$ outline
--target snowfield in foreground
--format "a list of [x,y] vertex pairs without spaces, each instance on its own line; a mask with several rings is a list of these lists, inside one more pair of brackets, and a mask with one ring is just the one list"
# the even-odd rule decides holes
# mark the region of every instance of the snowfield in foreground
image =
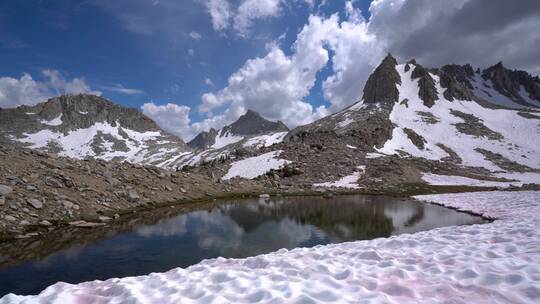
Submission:
[[279,251],[274,253],[243,259],[217,259],[207,260],[185,269],[177,268],[165,273],[155,273],[145,276],[89,282],[74,285],[59,283],[49,287],[37,296],[6,295],[0,303],[203,303],[457,303],[540,303],[540,195],[540,191],[530,192],[486,192],[417,196],[422,200],[431,201],[451,207],[483,214],[498,219],[491,224],[440,228],[429,231],[372,240]]

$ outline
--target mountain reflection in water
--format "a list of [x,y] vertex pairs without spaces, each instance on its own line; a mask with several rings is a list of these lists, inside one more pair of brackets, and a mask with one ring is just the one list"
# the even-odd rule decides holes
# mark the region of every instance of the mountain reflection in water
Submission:
[[37,293],[47,286],[60,281],[75,283],[89,280],[138,275],[169,270],[175,267],[185,267],[195,264],[204,259],[219,257],[246,257],[274,251],[283,248],[307,247],[323,244],[387,237],[394,234],[411,233],[443,226],[481,223],[483,219],[437,206],[387,197],[357,195],[353,196],[339,196],[332,199],[317,197],[291,197],[266,200],[260,199],[234,200],[212,203],[183,214],[167,210],[144,214],[108,227],[91,230],[59,230],[52,236],[43,240],[22,240],[12,244],[6,243],[0,245],[0,296],[10,292],[21,294]]

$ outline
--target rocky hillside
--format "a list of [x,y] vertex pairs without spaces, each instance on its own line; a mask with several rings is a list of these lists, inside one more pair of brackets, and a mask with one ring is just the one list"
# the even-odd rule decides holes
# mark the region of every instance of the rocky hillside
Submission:
[[154,122],[137,110],[123,107],[97,96],[80,94],[60,96],[34,106],[23,106],[13,109],[0,109],[0,144],[13,145],[37,148],[64,156],[76,158],[93,157],[106,160],[124,160],[134,163],[156,164],[171,156],[191,150],[182,140],[161,130]]
[[127,213],[163,205],[202,200],[211,200],[216,197],[228,196],[232,194],[267,191],[256,181],[227,181],[221,182],[207,175],[187,172],[173,172],[153,166],[92,159],[79,160],[30,149],[0,146],[0,241],[5,238],[28,238],[41,235],[61,227],[89,228],[103,226],[110,222],[117,221]]
[[[225,178],[231,177],[232,172],[240,172],[239,167],[252,165],[263,156],[267,174],[258,178],[275,185],[298,185],[315,188],[339,188],[403,191],[422,184],[458,186],[456,185],[495,187],[521,186],[525,184],[540,184],[540,116],[539,79],[523,71],[512,71],[499,64],[484,70],[475,70],[469,65],[447,65],[440,68],[427,68],[412,60],[401,65],[389,54],[368,79],[361,100],[346,109],[305,126],[291,130],[282,142],[246,154],[239,159],[226,161],[219,168]],[[281,164],[276,166],[266,166],[270,163]]]

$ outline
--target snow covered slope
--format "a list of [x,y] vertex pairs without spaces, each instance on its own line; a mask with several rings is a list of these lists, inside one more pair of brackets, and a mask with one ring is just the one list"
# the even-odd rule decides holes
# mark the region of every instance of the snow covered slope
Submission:
[[[513,162],[533,168],[540,168],[540,131],[539,120],[522,117],[518,111],[506,109],[496,109],[483,107],[475,101],[469,100],[447,100],[443,93],[444,89],[441,86],[439,76],[430,74],[434,80],[438,98],[431,107],[426,106],[423,101],[418,95],[419,90],[418,79],[411,79],[412,67],[407,73],[404,65],[398,65],[397,69],[401,78],[401,83],[398,87],[400,100],[407,100],[407,102],[396,103],[390,115],[390,119],[395,126],[392,133],[392,138],[377,151],[386,154],[395,154],[401,151],[414,156],[434,160],[440,160],[451,155],[445,149],[454,151],[461,160],[462,165],[472,167],[479,166],[494,171],[503,169],[486,158],[485,150],[498,154]],[[415,144],[411,138],[419,135],[422,145]],[[429,122],[421,118],[429,113]],[[407,134],[407,129],[412,130],[416,135]]]
[[287,250],[283,249],[273,253],[242,259],[210,259],[185,269],[177,268],[164,273],[155,273],[144,276],[88,282],[75,285],[60,283],[50,286],[37,296],[18,296],[11,294],[0,299],[0,304],[61,303],[239,303],[532,303],[540,303],[540,220],[536,217],[540,210],[540,192],[487,192],[418,196],[417,199],[432,202],[498,219],[490,224],[439,228],[429,231],[370,240]]
[[[414,62],[396,66],[402,83],[397,86],[399,93],[399,103],[395,103],[389,117],[394,126],[391,138],[381,147],[376,149],[379,153],[387,154],[406,155],[436,161],[451,158],[462,167],[479,167],[489,170],[493,176],[525,183],[530,182],[531,173],[535,176],[533,182],[540,183],[540,121],[540,116],[536,117],[534,113],[525,114],[514,109],[483,106],[475,100],[448,99],[441,84],[441,76],[431,72],[424,76],[432,79],[436,99],[427,105],[420,95],[422,78],[414,77],[413,72],[419,67]],[[441,184],[433,179],[422,179],[433,184]],[[463,185],[471,185],[471,181],[463,180]]]
[[[275,148],[283,150],[283,157],[299,165],[306,175],[294,177],[296,183],[310,183],[316,187],[336,187],[336,181],[357,175],[357,183],[347,182],[344,188],[385,187],[407,183],[426,183],[434,185],[458,185],[508,187],[512,185],[519,186],[530,183],[540,184],[540,111],[536,107],[540,102],[540,80],[522,71],[511,71],[498,64],[483,71],[474,71],[471,66],[448,65],[433,69],[425,68],[413,60],[401,65],[389,54],[367,80],[362,99],[348,108],[307,125],[291,130],[282,145]],[[358,166],[365,166],[366,170],[360,175],[356,174]]]

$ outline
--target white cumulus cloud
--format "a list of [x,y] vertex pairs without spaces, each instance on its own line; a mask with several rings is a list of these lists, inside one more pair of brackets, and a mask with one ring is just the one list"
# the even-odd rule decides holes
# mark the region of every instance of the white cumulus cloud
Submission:
[[16,107],[22,105],[33,105],[47,100],[47,99],[60,94],[74,94],[85,93],[97,95],[101,95],[100,91],[92,90],[89,85],[85,82],[84,78],[74,78],[70,80],[66,79],[59,71],[48,69],[41,72],[44,78],[41,82],[36,80],[29,74],[25,72],[19,79],[10,77],[0,77],[0,107],[9,108]]
[[160,127],[169,132],[180,137],[186,142],[192,139],[199,133],[203,131],[206,131],[213,127],[218,128],[224,125],[225,116],[218,116],[201,121],[202,122],[191,123],[190,114],[191,108],[188,106],[169,103],[161,105],[153,102],[149,102],[142,105],[141,109],[144,114],[155,121]]
[[[212,112],[221,109],[226,109],[219,117],[228,117],[222,121],[234,120],[247,109],[253,109],[269,119],[281,120],[291,127],[306,124],[324,116],[333,111],[338,110],[357,101],[362,91],[362,85],[383,55],[373,36],[368,33],[366,21],[361,17],[360,12],[349,6],[347,19],[340,22],[337,13],[329,17],[311,16],[298,35],[293,47],[294,53],[288,57],[276,44],[271,44],[266,56],[249,60],[237,71],[230,76],[226,87],[218,91],[204,94],[198,110],[213,117]],[[315,108],[305,100],[314,86],[318,72],[328,65],[331,60],[333,73],[323,83],[324,94],[330,103],[329,107],[321,106]]]

